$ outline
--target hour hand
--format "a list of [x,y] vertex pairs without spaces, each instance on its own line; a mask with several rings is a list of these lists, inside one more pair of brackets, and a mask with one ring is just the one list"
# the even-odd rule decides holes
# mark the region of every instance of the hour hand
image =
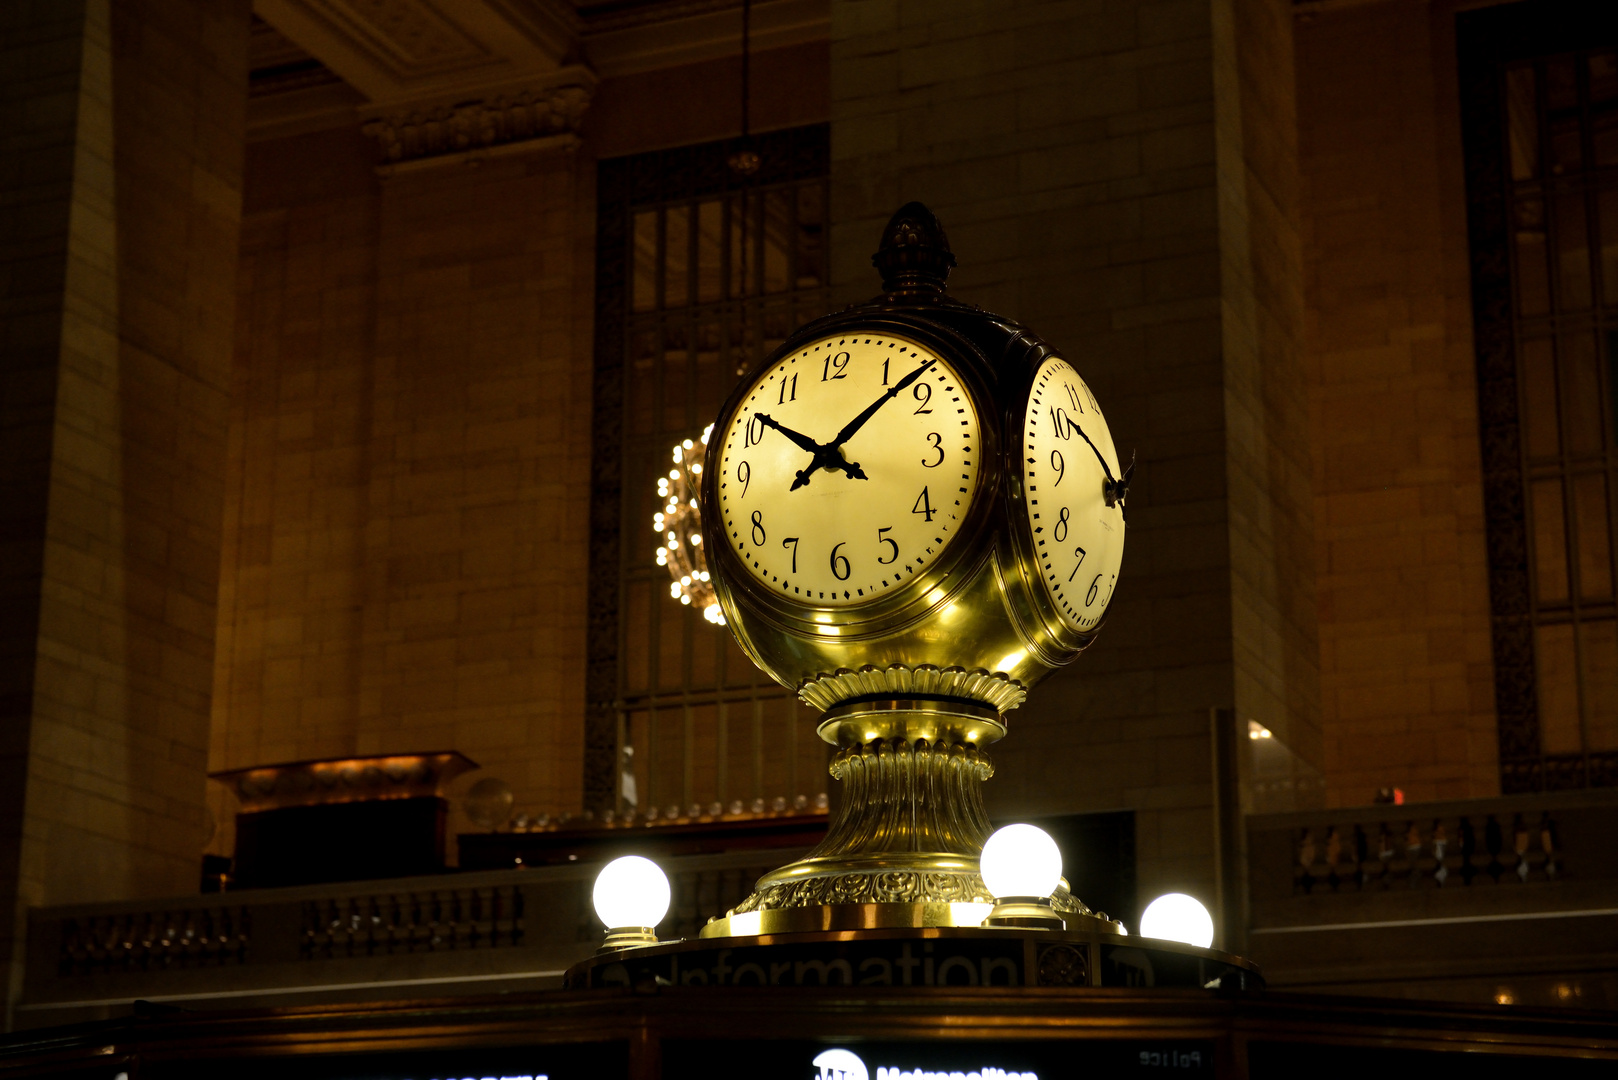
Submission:
[[781,424],[767,414],[757,413],[757,417],[764,425],[775,428],[791,441],[803,449],[813,454],[820,454],[823,449],[822,445],[807,436]]

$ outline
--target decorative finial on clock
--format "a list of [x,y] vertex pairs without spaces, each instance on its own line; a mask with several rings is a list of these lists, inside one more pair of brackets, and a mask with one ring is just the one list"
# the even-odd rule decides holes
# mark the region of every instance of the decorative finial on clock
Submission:
[[878,252],[872,256],[872,262],[882,275],[884,292],[902,295],[933,295],[943,293],[950,270],[956,262],[943,228],[937,217],[922,203],[913,201],[900,208],[890,220],[884,231]]

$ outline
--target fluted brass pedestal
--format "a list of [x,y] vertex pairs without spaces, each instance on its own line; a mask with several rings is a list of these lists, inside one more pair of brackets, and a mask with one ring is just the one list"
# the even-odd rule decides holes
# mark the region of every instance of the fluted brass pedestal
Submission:
[[[979,873],[979,856],[991,829],[982,801],[981,784],[993,775],[993,766],[981,748],[1006,734],[999,712],[981,704],[942,698],[860,700],[836,706],[824,715],[818,733],[839,749],[829,771],[845,787],[825,840],[802,859],[764,875],[746,900],[702,929],[702,938],[852,929],[979,926],[995,904]],[[1065,880],[1053,898],[1053,907],[1073,929],[1121,933],[1118,923],[1093,913],[1069,892]]]

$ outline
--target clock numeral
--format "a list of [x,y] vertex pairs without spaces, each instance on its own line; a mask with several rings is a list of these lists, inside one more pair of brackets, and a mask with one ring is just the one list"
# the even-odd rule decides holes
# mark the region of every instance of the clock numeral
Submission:
[[936,461],[929,462],[924,459],[921,464],[928,468],[935,468],[943,463],[945,459],[945,453],[942,447],[942,436],[936,432],[930,432],[927,436],[928,441],[932,444],[932,449],[937,452],[938,457]]
[[926,485],[913,506],[912,513],[924,515],[927,522],[931,522],[936,511],[931,507],[928,489]]
[[797,374],[793,374],[790,381],[790,396],[788,396],[789,383],[784,377],[782,381],[780,395],[778,399],[778,404],[784,404],[788,401],[796,401],[796,392]]
[[891,531],[892,527],[882,527],[877,530],[879,543],[889,545],[892,551],[891,557],[884,559],[879,556],[877,560],[880,564],[889,565],[895,562],[899,556],[899,547],[894,539],[883,536],[886,532]]
[[[846,369],[850,361],[850,354],[846,350],[833,356],[828,356],[823,365],[823,382],[832,379],[842,379],[846,377]],[[831,374],[832,368],[836,368],[836,374]]]
[[884,359],[883,364],[883,370],[882,385],[887,386],[889,383],[889,369],[890,359]]
[[736,479],[743,484],[741,495],[738,497],[745,498],[750,482],[750,465],[747,461],[743,460],[736,467]]
[[760,416],[754,415],[748,420],[744,435],[744,448],[760,443],[766,429],[765,423]]
[[1059,543],[1065,542],[1069,531],[1070,509],[1064,506],[1060,511],[1058,519],[1053,529],[1054,539]]
[[1085,601],[1085,607],[1092,606],[1096,598],[1100,579],[1103,575],[1098,573],[1088,590]]
[[751,532],[753,543],[757,546],[762,547],[766,541],[767,535],[762,523],[760,510],[754,510],[751,515],[752,527]]
[[839,580],[847,580],[851,573],[851,566],[846,556],[839,555],[838,550],[847,542],[843,542],[834,546],[831,552],[830,565],[834,576]]
[[932,392],[930,384],[923,382],[917,382],[912,392],[919,405],[913,415],[927,414],[933,412],[928,406]]
[[1081,414],[1085,411],[1078,394],[1072,384],[1064,382],[1064,388],[1068,394],[1072,405],[1075,411]]
[[1051,466],[1057,473],[1057,479],[1053,482],[1052,487],[1058,486],[1065,475],[1065,460],[1059,450],[1053,450],[1051,454]]
[[1100,412],[1099,406],[1092,392],[1086,383],[1081,380],[1087,398],[1090,403],[1092,410],[1098,413]]
[[1072,437],[1068,427],[1069,423],[1067,413],[1060,406],[1049,410],[1049,415],[1054,427],[1056,436],[1065,441]]
[[1076,547],[1075,551],[1078,561],[1069,575],[1068,582],[1072,582],[1083,562],[1086,555],[1086,550],[1081,547]]
[[799,541],[799,537],[790,537],[784,539],[782,543],[783,548],[790,546],[792,551],[792,573],[797,574],[796,564],[797,548]]

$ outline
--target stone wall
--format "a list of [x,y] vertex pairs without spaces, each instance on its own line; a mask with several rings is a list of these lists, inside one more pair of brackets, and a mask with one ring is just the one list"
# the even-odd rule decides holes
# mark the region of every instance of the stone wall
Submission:
[[1318,756],[1305,435],[1292,410],[1302,396],[1294,349],[1298,312],[1292,166],[1290,30],[1286,5],[1181,3],[1017,3],[836,0],[832,25],[833,282],[847,301],[875,291],[867,261],[885,217],[906,200],[922,199],[941,216],[960,262],[952,293],[1025,322],[1067,354],[1094,387],[1122,453],[1140,452],[1122,574],[1108,624],[1096,645],[1009,716],[1011,735],[994,749],[998,774],[985,790],[1000,815],[1135,807],[1142,896],[1177,887],[1209,896],[1214,878],[1210,709],[1236,707]]
[[1454,5],[1387,3],[1319,11],[1299,17],[1297,35],[1308,316],[1305,333],[1310,413],[1316,444],[1314,471],[1327,796],[1333,804],[1366,803],[1380,786],[1400,786],[1411,800],[1491,796],[1499,791],[1465,207],[1454,55]]
[[556,151],[376,176],[373,150],[353,128],[254,145],[249,174],[242,283],[213,765],[218,769],[315,757],[457,749],[512,785],[526,805],[561,808],[577,803],[582,709],[585,527],[588,498],[590,165],[572,153]]
[[[595,159],[728,136],[739,128],[739,64],[733,58],[626,76],[602,83],[574,147],[376,174],[376,149],[352,124],[249,146],[211,765],[215,769],[341,755],[456,748],[485,767],[461,780],[455,795],[485,775],[506,780],[526,814],[581,809],[595,222]],[[767,51],[755,58],[754,124],[759,130],[825,121],[825,48],[813,45]],[[221,828],[211,850],[230,852],[232,801],[218,789],[209,798]],[[474,829],[456,807],[449,833]]]
[[5,637],[0,748],[1,953],[22,906],[194,891],[206,825],[203,807],[244,123],[248,5],[148,0],[89,0],[15,8],[0,29],[0,101],[6,204],[0,236],[0,322],[5,328],[0,424],[4,446],[5,568],[0,626]]

